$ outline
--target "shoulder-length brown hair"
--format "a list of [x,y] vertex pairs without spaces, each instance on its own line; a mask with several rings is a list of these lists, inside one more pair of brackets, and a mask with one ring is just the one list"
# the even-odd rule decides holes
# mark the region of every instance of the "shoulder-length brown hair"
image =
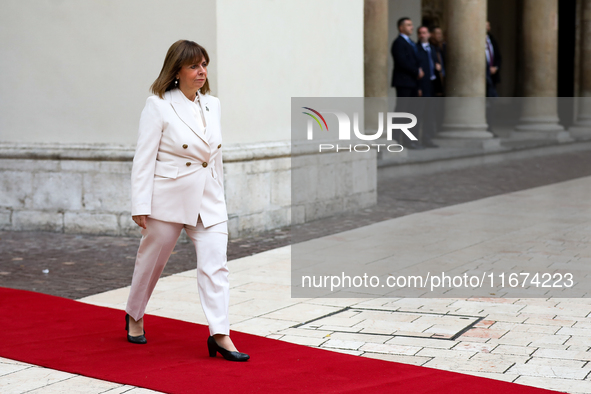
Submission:
[[[180,71],[183,66],[193,64],[199,64],[203,58],[209,66],[209,57],[207,51],[201,46],[193,41],[185,40],[177,40],[168,50],[160,74],[151,86],[150,89],[153,94],[157,95],[162,99],[165,92],[175,88],[174,82],[176,78],[176,74]],[[210,92],[209,82],[207,78],[204,84],[200,89],[202,94],[206,94]]]

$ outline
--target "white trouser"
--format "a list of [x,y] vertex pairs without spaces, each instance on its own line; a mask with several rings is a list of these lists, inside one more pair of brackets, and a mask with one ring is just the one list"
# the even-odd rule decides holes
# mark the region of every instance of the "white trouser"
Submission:
[[174,248],[183,228],[194,244],[196,249],[197,261],[197,273],[198,289],[202,307],[209,325],[210,335],[219,334],[229,335],[229,286],[227,262],[227,244],[228,238],[227,221],[205,228],[200,217],[196,226],[161,221],[147,217],[146,228],[141,230],[142,236],[136,259],[126,311],[133,319],[138,320],[143,316],[150,297],[163,270]]

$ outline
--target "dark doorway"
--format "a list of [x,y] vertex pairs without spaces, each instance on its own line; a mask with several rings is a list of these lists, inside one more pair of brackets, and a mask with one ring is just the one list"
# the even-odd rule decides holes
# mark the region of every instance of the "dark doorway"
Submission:
[[576,28],[576,19],[577,13],[576,0],[559,0],[558,5],[558,81],[557,92],[559,97],[567,97],[572,99],[565,99],[559,100],[559,106],[558,111],[561,122],[565,127],[569,127],[574,122],[574,99],[575,93],[574,89],[575,71]]

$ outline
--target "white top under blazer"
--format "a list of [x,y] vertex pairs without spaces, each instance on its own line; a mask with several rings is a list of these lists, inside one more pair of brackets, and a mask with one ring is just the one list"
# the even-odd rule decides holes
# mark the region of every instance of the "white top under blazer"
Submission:
[[228,220],[224,191],[222,154],[221,117],[220,100],[216,97],[198,92],[201,110],[205,119],[205,128],[202,121],[197,119],[189,101],[177,87],[164,93],[164,100],[155,95],[148,97],[140,118],[138,140],[132,168],[131,185],[132,215],[147,215],[154,219],[170,222],[182,223],[195,226],[200,215],[205,228]]
[[192,101],[188,99],[183,95],[184,96],[186,101],[185,101],[190,107],[191,108],[195,118],[197,122],[204,126],[204,133],[207,133],[207,129],[206,124],[203,124],[203,119],[200,107],[197,100],[198,96],[196,97],[195,101]]

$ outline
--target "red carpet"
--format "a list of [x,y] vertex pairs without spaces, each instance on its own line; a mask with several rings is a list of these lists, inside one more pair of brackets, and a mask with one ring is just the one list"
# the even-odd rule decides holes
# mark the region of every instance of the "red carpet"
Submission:
[[123,311],[89,305],[68,299],[26,291],[0,288],[0,356],[55,369],[109,381],[138,386],[168,393],[410,393],[489,393],[518,394],[551,393],[550,391],[457,373],[354,356],[289,343],[234,331],[232,337],[240,350],[250,354],[251,360],[242,363],[225,361],[219,354],[215,359],[208,356],[206,341],[209,334],[206,326],[155,316],[146,315],[146,333],[149,343],[145,345],[134,345],[126,341]]

